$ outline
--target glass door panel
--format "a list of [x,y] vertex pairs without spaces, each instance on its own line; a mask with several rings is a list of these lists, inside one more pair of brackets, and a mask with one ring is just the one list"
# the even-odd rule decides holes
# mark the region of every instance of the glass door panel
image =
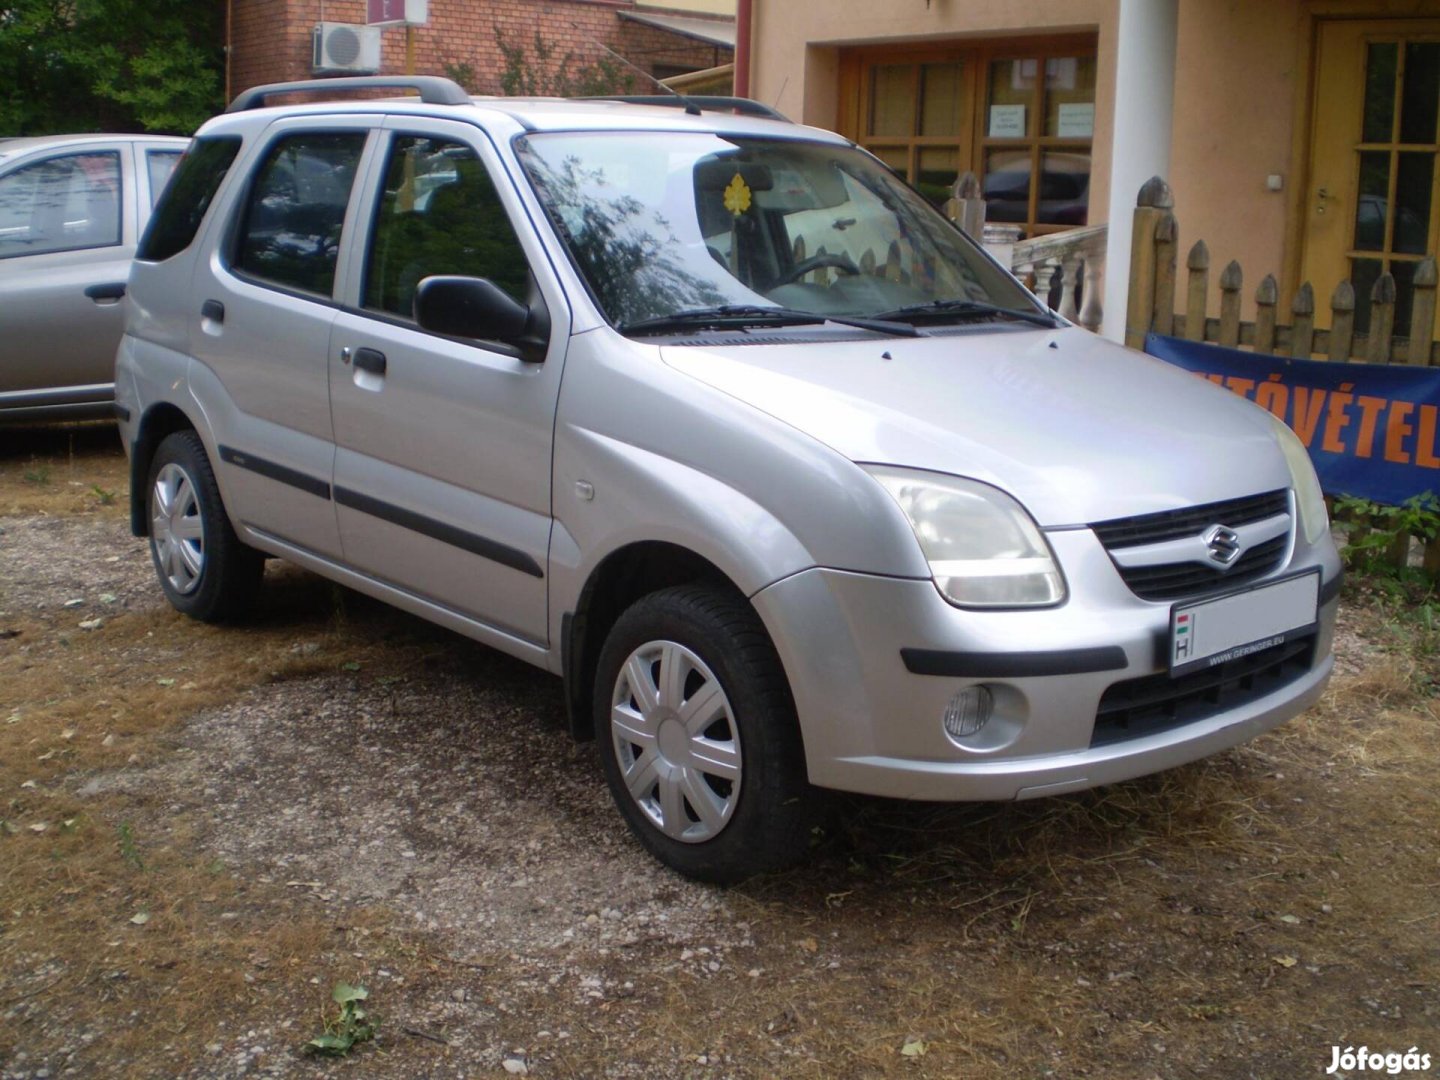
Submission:
[[964,104],[963,69],[960,63],[926,64],[921,68],[921,83],[922,101],[919,134],[923,136],[959,136],[963,129],[962,109]]
[[1311,154],[1311,175],[1316,185],[1307,213],[1302,273],[1322,294],[1346,276],[1356,288],[1356,330],[1367,331],[1371,321],[1371,290],[1381,274],[1389,272],[1397,282],[1396,333],[1408,335],[1415,269],[1426,255],[1436,253],[1440,234],[1440,166],[1440,19],[1421,20],[1327,21],[1321,24],[1316,76],[1317,95]]
[[918,175],[914,183],[917,189],[936,207],[942,207],[950,196],[952,187],[960,171],[960,154],[958,149],[953,147],[925,147],[918,151]]

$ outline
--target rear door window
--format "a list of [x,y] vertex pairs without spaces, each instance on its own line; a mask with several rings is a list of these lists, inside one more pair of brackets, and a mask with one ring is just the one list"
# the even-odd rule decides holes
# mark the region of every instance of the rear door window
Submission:
[[363,131],[297,133],[279,138],[269,149],[256,172],[245,205],[232,268],[239,273],[279,287],[327,297],[332,293],[345,214],[368,133]]
[[121,243],[121,171],[118,151],[103,151],[61,155],[23,166],[0,178],[0,258],[112,246]]

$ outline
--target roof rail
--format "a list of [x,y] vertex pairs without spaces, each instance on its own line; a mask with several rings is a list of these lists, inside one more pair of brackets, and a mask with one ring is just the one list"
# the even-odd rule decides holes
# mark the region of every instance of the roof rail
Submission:
[[738,114],[790,122],[789,118],[769,106],[755,100],[741,97],[708,95],[683,95],[676,93],[672,95],[605,95],[587,99],[683,108],[690,104],[713,110],[728,110]]
[[416,90],[422,103],[442,105],[467,105],[473,102],[465,90],[452,80],[437,76],[391,76],[387,75],[316,79],[256,86],[241,92],[226,109],[227,114],[263,107],[266,98],[276,94],[395,89]]

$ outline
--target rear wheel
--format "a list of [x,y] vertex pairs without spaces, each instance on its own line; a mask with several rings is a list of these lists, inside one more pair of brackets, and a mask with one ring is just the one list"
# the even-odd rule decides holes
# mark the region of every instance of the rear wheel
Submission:
[[167,600],[179,611],[203,621],[221,621],[241,615],[255,596],[263,571],[263,556],[239,540],[225,512],[212,469],[199,436],[193,431],[177,431],[166,437],[158,447],[150,469],[148,503],[152,560]]
[[812,810],[794,708],[779,660],[754,611],[743,598],[706,586],[683,586],[644,596],[621,616],[607,638],[598,666],[595,708],[602,760],[612,795],[634,833],[652,854],[687,877],[726,884],[796,863],[807,854]]

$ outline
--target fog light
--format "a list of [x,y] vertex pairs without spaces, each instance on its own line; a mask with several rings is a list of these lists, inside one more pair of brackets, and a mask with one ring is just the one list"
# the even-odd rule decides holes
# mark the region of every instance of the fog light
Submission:
[[956,694],[948,704],[943,717],[943,726],[948,735],[956,739],[973,736],[982,730],[991,718],[993,707],[993,696],[988,688],[982,685],[977,685],[965,689]]

